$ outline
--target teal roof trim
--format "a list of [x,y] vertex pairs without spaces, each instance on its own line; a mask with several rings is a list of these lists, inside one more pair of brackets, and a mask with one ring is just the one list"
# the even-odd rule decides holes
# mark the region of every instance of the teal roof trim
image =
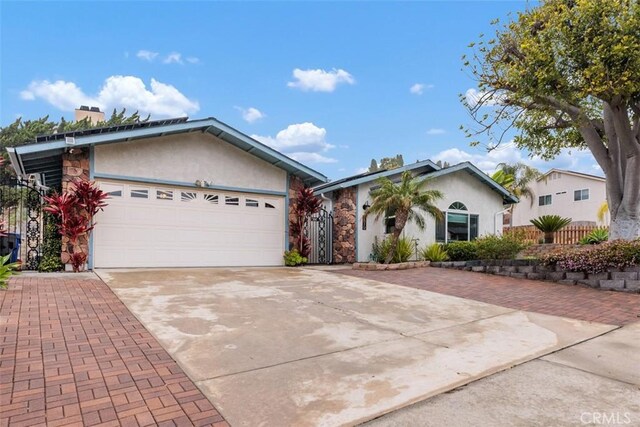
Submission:
[[[45,157],[49,153],[53,156],[57,156],[66,148],[89,146],[162,136],[199,131],[209,133],[275,166],[301,178],[307,185],[314,185],[327,182],[328,178],[324,175],[296,161],[222,122],[214,118],[206,118],[197,120],[138,129],[124,130],[85,136],[76,136],[74,145],[67,145],[64,140],[46,142],[15,147],[13,151],[22,164],[23,158]],[[33,173],[33,171],[22,170],[21,173]]]
[[441,169],[438,165],[429,160],[418,162],[398,168],[387,170],[383,170],[377,173],[370,173],[358,175],[321,185],[314,188],[314,192],[317,194],[321,194],[366,183],[377,179],[381,177],[386,177],[402,173],[406,171],[411,171],[423,168],[431,171],[429,172],[437,171]]

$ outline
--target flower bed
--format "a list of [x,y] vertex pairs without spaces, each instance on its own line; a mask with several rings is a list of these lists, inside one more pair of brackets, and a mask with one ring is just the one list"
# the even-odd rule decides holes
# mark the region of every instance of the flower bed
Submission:
[[427,267],[431,264],[429,261],[416,261],[414,262],[408,262],[388,264],[374,263],[375,262],[365,263],[354,263],[352,267],[355,270],[374,270],[378,271],[395,270],[402,270]]

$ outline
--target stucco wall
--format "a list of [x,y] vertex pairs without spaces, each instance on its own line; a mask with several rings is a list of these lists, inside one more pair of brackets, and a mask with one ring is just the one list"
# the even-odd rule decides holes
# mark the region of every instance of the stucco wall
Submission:
[[[481,182],[464,171],[460,171],[433,179],[428,188],[440,190],[445,196],[435,204],[442,210],[446,210],[453,202],[459,201],[466,205],[470,214],[479,214],[479,235],[493,234],[502,231],[502,216],[496,217],[496,213],[503,211],[502,199],[500,195]],[[357,261],[362,262],[368,261],[374,239],[377,235],[379,239],[384,239],[384,219],[375,220],[373,216],[367,219],[367,230],[362,230],[362,206],[367,201],[371,204],[370,189],[377,184],[374,182],[360,185],[358,189],[358,201],[357,205],[358,213],[356,217],[357,227],[357,246],[358,257]],[[425,230],[421,231],[414,223],[409,223],[405,228],[405,235],[414,238],[419,238],[419,248],[435,242],[435,220],[425,214],[426,224]]]
[[[546,179],[535,182],[531,187],[534,193],[533,206],[530,199],[524,197],[514,209],[512,222],[513,226],[530,225],[530,219],[536,218],[542,215],[558,215],[571,218],[575,221],[582,221],[597,222],[597,212],[599,208],[606,199],[606,185],[604,181],[559,172],[555,172],[559,174],[557,180],[550,176]],[[574,201],[574,190],[589,189],[589,200]],[[552,195],[552,205],[538,206],[538,197],[543,195]]]
[[197,180],[213,181],[213,185],[286,192],[286,172],[209,134],[193,133],[153,138],[121,143],[97,146],[94,151],[95,173],[193,183]]

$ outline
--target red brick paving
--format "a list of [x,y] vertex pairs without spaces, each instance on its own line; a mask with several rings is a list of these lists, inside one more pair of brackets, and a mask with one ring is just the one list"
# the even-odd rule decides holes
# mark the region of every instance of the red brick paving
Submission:
[[586,287],[565,285],[554,283],[521,279],[471,272],[438,268],[417,268],[419,269],[387,271],[335,270],[339,273],[461,297],[511,308],[615,325],[623,325],[640,321],[640,295],[627,293],[599,290]]
[[56,279],[31,276],[13,278],[7,291],[0,291],[0,426],[48,425],[53,426],[192,426],[229,426],[220,414],[160,345],[103,282],[92,279]]

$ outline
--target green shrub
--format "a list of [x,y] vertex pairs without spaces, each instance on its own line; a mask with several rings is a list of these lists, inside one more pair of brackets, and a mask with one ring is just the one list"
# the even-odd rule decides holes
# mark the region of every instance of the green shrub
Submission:
[[11,263],[10,260],[11,254],[0,257],[0,289],[4,289],[7,287],[8,281],[12,275],[18,274],[17,270],[19,269],[21,263],[17,262]]
[[627,241],[621,240],[606,242],[596,246],[586,248],[562,250],[543,255],[539,260],[543,265],[552,266],[557,266],[563,270],[593,273],[603,272],[612,269],[619,269],[640,264],[640,240]]
[[478,259],[486,260],[495,259],[514,259],[518,253],[528,246],[518,233],[510,233],[501,236],[493,235],[482,236],[475,241],[477,246],[477,253]]
[[454,241],[445,245],[444,249],[452,261],[465,261],[474,260],[478,259],[477,250],[478,249],[476,241]]
[[578,242],[583,245],[594,244],[599,244],[604,242],[608,240],[608,230],[604,228],[598,228],[593,230]]
[[421,254],[422,258],[428,261],[435,262],[440,262],[449,260],[449,256],[441,244],[435,242],[434,244],[427,246],[421,250]]
[[296,266],[308,263],[308,259],[300,254],[297,249],[293,249],[293,250],[285,252],[284,256],[285,266]]
[[[414,250],[414,243],[409,237],[400,236],[398,241],[395,255],[391,262],[396,263],[405,262],[409,260]],[[376,238],[373,245],[372,254],[374,261],[380,263],[384,263],[388,254],[391,250],[392,242],[392,237],[390,236],[380,242]]]

